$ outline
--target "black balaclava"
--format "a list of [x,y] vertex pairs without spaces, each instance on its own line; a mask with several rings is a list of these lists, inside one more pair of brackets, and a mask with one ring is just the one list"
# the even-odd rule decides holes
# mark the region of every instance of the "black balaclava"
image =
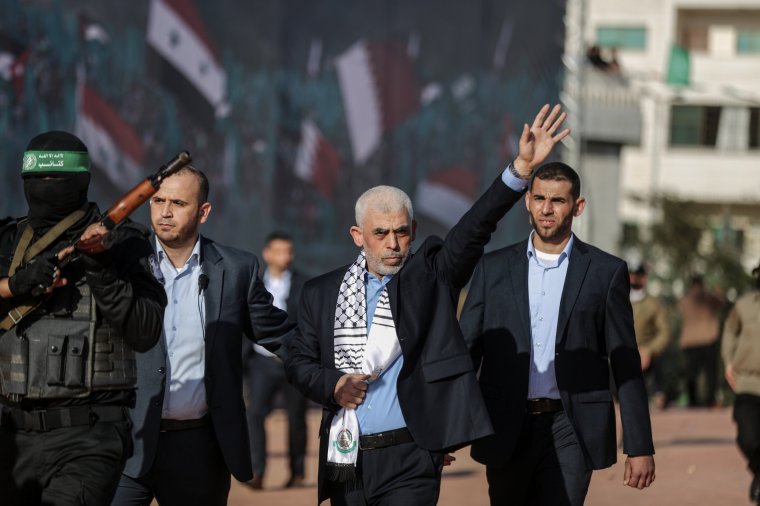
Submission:
[[22,173],[25,197],[29,206],[28,221],[35,231],[39,233],[49,229],[75,210],[84,209],[87,205],[87,192],[90,180],[88,151],[83,142],[74,135],[60,131],[51,131],[39,135],[31,140],[25,152]]

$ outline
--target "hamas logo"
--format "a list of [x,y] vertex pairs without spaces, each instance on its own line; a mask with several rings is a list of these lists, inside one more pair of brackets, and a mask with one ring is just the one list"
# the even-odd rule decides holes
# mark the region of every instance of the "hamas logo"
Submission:
[[23,171],[30,171],[34,169],[37,165],[37,161],[36,157],[34,153],[26,153],[23,159]]
[[353,451],[356,447],[356,442],[353,437],[352,433],[347,429],[342,429],[338,434],[334,443],[338,451],[345,454]]

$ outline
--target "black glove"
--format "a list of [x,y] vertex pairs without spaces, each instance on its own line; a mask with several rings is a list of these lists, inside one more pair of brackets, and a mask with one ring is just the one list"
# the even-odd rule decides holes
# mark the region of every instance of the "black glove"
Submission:
[[33,294],[33,290],[35,290],[35,295],[43,289],[52,286],[55,270],[58,264],[57,256],[53,251],[48,251],[38,255],[27,264],[16,271],[14,275],[9,278],[9,287],[14,297],[25,297]]

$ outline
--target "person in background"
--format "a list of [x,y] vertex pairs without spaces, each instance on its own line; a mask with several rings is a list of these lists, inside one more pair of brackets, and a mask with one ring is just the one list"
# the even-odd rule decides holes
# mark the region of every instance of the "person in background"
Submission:
[[641,366],[650,396],[654,396],[655,405],[661,408],[665,406],[665,395],[662,389],[662,369],[659,359],[667,347],[670,339],[670,328],[665,308],[661,300],[647,293],[648,271],[642,262],[633,268],[629,275],[631,288],[630,293],[636,339],[641,360]]
[[755,285],[752,290],[738,299],[730,312],[725,324],[722,337],[722,354],[725,378],[729,385],[736,395],[734,400],[733,417],[737,427],[737,443],[748,463],[748,467],[753,476],[749,492],[750,500],[755,504],[760,504],[760,264],[752,270]]
[[[278,393],[282,393],[288,421],[288,449],[290,476],[285,485],[286,489],[303,485],[305,473],[305,457],[307,441],[306,411],[307,399],[287,381],[282,361],[276,356],[261,346],[244,342],[244,380],[246,384],[248,425],[251,439],[251,455],[254,478],[247,484],[254,489],[262,489],[266,469],[267,451],[265,425],[265,420],[272,409]],[[276,231],[267,236],[261,256],[266,266],[263,276],[264,286],[272,294],[274,306],[287,312],[289,320],[295,324],[297,317],[298,303],[303,285],[307,278],[292,267],[294,256],[293,240],[287,233]]]
[[[689,407],[711,407],[716,405],[716,396],[718,371],[720,326],[719,312],[723,304],[721,299],[706,289],[702,276],[693,276],[684,296],[678,303],[681,320],[681,332],[679,344],[684,360],[686,389]],[[702,373],[705,377],[705,391],[701,396],[698,391],[699,378]]]

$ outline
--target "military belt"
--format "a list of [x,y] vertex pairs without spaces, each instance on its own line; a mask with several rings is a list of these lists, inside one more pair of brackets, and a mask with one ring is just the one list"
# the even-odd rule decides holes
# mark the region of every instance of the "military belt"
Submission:
[[41,432],[45,432],[60,428],[88,425],[93,425],[98,422],[115,422],[128,420],[127,408],[120,406],[78,406],[26,411],[22,409],[4,406],[0,414],[0,426],[8,429]]

